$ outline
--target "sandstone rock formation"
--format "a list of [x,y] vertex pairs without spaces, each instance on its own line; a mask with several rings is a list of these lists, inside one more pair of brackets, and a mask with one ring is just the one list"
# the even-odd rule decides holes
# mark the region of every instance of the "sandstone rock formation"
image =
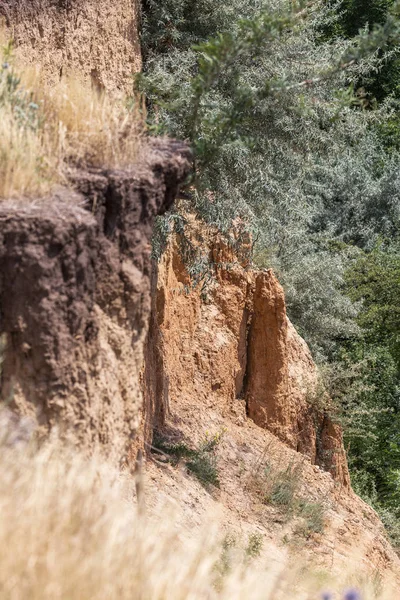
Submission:
[[18,54],[26,65],[40,66],[47,81],[54,81],[69,73],[82,77],[93,84],[97,88],[113,92],[117,90],[132,91],[133,75],[141,70],[141,55],[139,43],[138,24],[140,3],[136,0],[49,0],[0,0],[0,23],[2,16],[8,30],[15,42]]
[[[272,271],[254,271],[245,258],[239,260],[214,231],[208,231],[204,224],[192,227],[194,245],[199,244],[217,266],[214,283],[205,294],[190,286],[191,281],[180,254],[177,237],[172,237],[161,261],[154,267],[152,285],[152,315],[145,351],[143,427],[144,444],[147,451],[147,505],[150,512],[162,502],[178,511],[179,518],[193,534],[211,516],[230,539],[244,540],[253,535],[261,535],[266,544],[259,561],[279,571],[289,558],[297,566],[302,565],[333,574],[341,581],[356,582],[379,576],[380,582],[392,590],[399,589],[399,560],[388,540],[379,516],[351,490],[341,429],[323,409],[326,397],[319,398],[318,374],[309,349],[287,318],[283,290]],[[297,494],[312,505],[323,509],[323,531],[299,535],[302,525],[264,497],[260,489],[279,473],[293,473]],[[218,438],[215,454],[220,489],[205,489],[185,467],[184,459],[177,468],[167,455],[174,447],[200,449],[205,441]],[[160,439],[167,453],[159,452]]]
[[221,414],[237,413],[240,421],[250,418],[259,426],[268,430],[291,448],[307,456],[312,464],[320,465],[345,486],[349,487],[349,477],[340,427],[332,422],[329,416],[309,401],[310,392],[317,384],[317,371],[307,346],[294,329],[287,317],[283,290],[272,271],[253,271],[245,261],[238,262],[231,250],[211,235],[208,242],[210,256],[219,267],[216,271],[216,283],[210,288],[208,300],[203,301],[199,289],[190,289],[190,278],[182,261],[176,240],[171,241],[168,249],[154,273],[153,290],[153,311],[146,353],[145,388],[145,428],[147,438],[151,437],[151,429],[164,426],[171,403],[182,407],[194,402],[205,409],[210,405],[219,408]]
[[1,380],[1,400],[18,413],[36,419],[44,432],[56,424],[83,444],[92,446],[100,443],[121,458],[136,431],[138,412],[142,403],[139,378],[150,310],[150,243],[154,218],[171,206],[180,183],[190,167],[189,154],[186,146],[171,141],[152,145],[142,163],[130,171],[71,173],[77,192],[62,190],[50,198],[29,202],[1,202],[0,207],[0,333],[3,348]]

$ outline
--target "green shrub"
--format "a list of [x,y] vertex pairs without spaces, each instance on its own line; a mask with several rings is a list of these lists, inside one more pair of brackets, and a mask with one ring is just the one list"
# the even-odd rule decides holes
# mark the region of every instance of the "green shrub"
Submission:
[[325,509],[322,503],[318,502],[314,503],[303,500],[300,500],[298,508],[298,515],[304,519],[304,525],[297,530],[307,537],[313,533],[321,533],[324,529],[324,523]]
[[301,475],[302,468],[301,464],[290,463],[286,469],[281,471],[275,471],[269,464],[265,467],[263,476],[265,480],[264,484],[263,499],[264,503],[272,504],[280,508],[287,513],[293,512],[296,502],[296,495],[298,491]]
[[248,559],[253,559],[258,557],[261,553],[263,545],[263,535],[260,533],[252,533],[249,537],[247,547],[246,545],[245,554]]
[[295,497],[295,493],[298,486],[298,480],[290,466],[286,471],[279,473],[274,483],[273,483],[271,491],[267,498],[269,502],[280,507],[283,507],[287,510],[292,509]]
[[158,433],[154,437],[153,444],[155,448],[160,450],[169,457],[172,464],[176,465],[182,460],[190,472],[194,474],[201,484],[207,488],[210,486],[219,487],[220,485],[217,464],[216,450],[220,441],[222,434],[217,434],[212,437],[206,437],[198,448],[194,449],[190,447],[183,441],[172,445]]

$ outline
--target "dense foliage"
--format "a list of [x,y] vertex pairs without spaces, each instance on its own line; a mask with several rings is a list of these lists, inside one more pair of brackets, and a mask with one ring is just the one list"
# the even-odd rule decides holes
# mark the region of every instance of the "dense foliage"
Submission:
[[[334,0],[328,3],[337,17],[321,30],[326,37],[342,37],[351,38],[357,35],[360,29],[370,30],[376,23],[384,24],[387,18],[388,12],[394,4],[394,0],[342,0],[338,2]],[[399,79],[400,75],[400,64],[397,43],[393,41],[389,45],[385,53],[378,50],[378,54],[382,60],[379,70],[372,72],[360,77],[358,85],[370,102],[377,100],[381,101],[388,96],[400,97]]]
[[[257,265],[275,268],[285,288],[290,316],[330,375],[327,384],[337,400],[344,423],[355,488],[384,513],[393,531],[400,512],[400,401],[400,311],[396,307],[396,292],[400,285],[400,256],[397,243],[400,205],[398,87],[400,80],[397,59],[398,31],[398,4],[388,0],[293,3],[290,10],[283,0],[233,0],[228,4],[207,0],[145,0],[143,22],[145,73],[140,82],[148,98],[151,129],[190,140],[195,152],[195,175],[180,206],[159,224],[154,252],[162,251],[162,236],[174,225],[186,239],[185,210],[196,213],[204,222],[216,225],[231,243],[239,243],[232,235],[232,220],[252,230],[255,242],[253,258]],[[209,267],[203,256],[188,253],[189,241],[183,246],[192,273],[201,280]]]

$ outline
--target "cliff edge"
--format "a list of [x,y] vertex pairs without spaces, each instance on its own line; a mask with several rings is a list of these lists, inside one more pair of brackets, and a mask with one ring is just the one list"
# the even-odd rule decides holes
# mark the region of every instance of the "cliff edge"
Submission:
[[51,197],[28,201],[4,201],[0,203],[0,332],[3,350],[0,386],[0,399],[12,410],[31,418],[44,434],[55,426],[82,445],[92,447],[101,444],[122,461],[136,432],[142,400],[139,378],[150,311],[151,236],[154,219],[171,206],[181,182],[190,168],[190,154],[185,145],[168,141],[154,143],[147,148],[141,163],[130,170],[73,172],[69,175],[74,189],[61,189]]
[[258,426],[269,431],[290,448],[306,456],[310,462],[331,473],[334,479],[348,489],[350,482],[340,426],[332,421],[327,411],[320,409],[309,400],[318,383],[318,373],[307,346],[297,333],[287,317],[284,293],[272,270],[258,271],[250,268],[247,259],[241,262],[215,232],[210,233],[206,242],[203,234],[202,249],[208,249],[210,260],[216,265],[214,282],[208,287],[206,300],[200,287],[195,288],[182,260],[177,239],[171,239],[168,249],[153,274],[153,309],[146,354],[145,385],[145,434],[151,436],[151,430],[164,426],[175,404],[185,405],[195,402],[198,408],[212,405],[224,415],[235,414],[237,423],[242,424],[249,418]]

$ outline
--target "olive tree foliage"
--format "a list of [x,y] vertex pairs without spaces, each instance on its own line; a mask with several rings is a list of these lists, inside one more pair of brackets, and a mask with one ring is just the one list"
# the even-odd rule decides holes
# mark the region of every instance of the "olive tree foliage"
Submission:
[[315,165],[313,177],[306,189],[311,202],[317,202],[319,207],[311,228],[315,232],[328,232],[331,237],[366,250],[372,250],[380,237],[392,238],[398,233],[400,224],[400,178],[398,154],[388,155],[376,135],[372,132],[361,138],[356,147],[345,148],[341,155],[331,156],[321,165]]
[[[321,28],[321,35],[327,39],[338,37],[352,38],[357,35],[360,29],[371,30],[377,23],[384,24],[396,0],[327,0],[327,6],[332,15],[332,19],[325,21]],[[381,59],[381,64],[379,69],[366,74],[362,74],[358,81],[358,85],[362,90],[366,100],[371,103],[380,102],[388,96],[394,95],[399,99],[400,89],[400,47],[397,39],[391,39],[385,52],[378,52]]]
[[240,18],[251,18],[260,12],[264,6],[263,0],[248,0],[244,2],[237,0],[232,0],[228,3],[223,2],[219,3],[212,0],[143,0],[142,31],[142,43],[145,61],[156,56],[169,54],[172,50],[187,51],[194,45],[204,42],[217,33],[231,29]]
[[[320,33],[324,20],[332,20],[332,14],[318,1],[307,8],[300,4],[292,11],[284,0],[233,0],[229,3],[217,3],[210,0],[146,0],[143,28],[145,73],[141,83],[146,92],[150,107],[151,127],[156,131],[189,140],[196,152],[195,180],[188,192],[189,199],[185,206],[205,222],[217,227],[229,240],[234,218],[249,225],[255,241],[254,258],[257,265],[276,269],[286,291],[289,313],[314,350],[326,357],[334,348],[335,340],[355,334],[355,306],[342,291],[343,277],[351,252],[336,242],[345,238],[334,222],[344,217],[340,210],[334,215],[330,214],[329,200],[335,189],[345,204],[346,199],[337,180],[330,176],[333,163],[337,169],[347,150],[356,169],[362,153],[361,145],[374,114],[362,110],[362,104],[352,91],[352,84],[378,67],[381,57],[375,50],[377,46],[384,47],[390,33],[384,26],[372,33],[366,31],[358,39],[321,42]],[[172,222],[184,232],[187,225],[183,214],[174,213],[158,225],[159,231],[168,232]],[[206,261],[197,255],[198,271],[207,268]],[[348,174],[348,181],[351,187],[357,173]],[[363,203],[355,189],[353,202]],[[162,243],[157,239],[154,247],[160,251]],[[371,175],[376,188],[382,183]]]

